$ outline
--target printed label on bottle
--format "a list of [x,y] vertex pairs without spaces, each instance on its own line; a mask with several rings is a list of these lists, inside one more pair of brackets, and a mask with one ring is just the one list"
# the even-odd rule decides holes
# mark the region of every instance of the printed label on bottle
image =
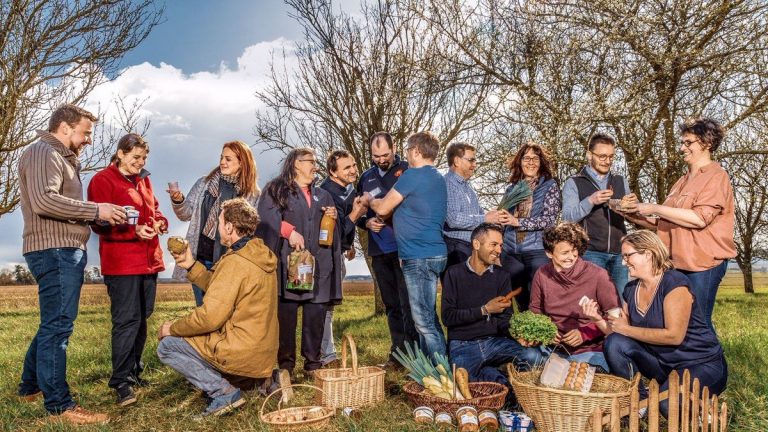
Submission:
[[319,232],[319,241],[326,241],[328,240],[329,230],[322,230],[322,228]]

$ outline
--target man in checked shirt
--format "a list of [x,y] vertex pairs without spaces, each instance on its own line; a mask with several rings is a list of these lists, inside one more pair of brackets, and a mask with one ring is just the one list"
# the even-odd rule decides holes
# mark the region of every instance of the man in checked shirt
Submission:
[[509,214],[504,211],[493,210],[486,212],[480,205],[477,194],[469,181],[477,167],[476,150],[472,145],[462,142],[458,142],[447,146],[446,156],[450,170],[444,175],[448,193],[447,214],[443,229],[444,240],[448,250],[446,270],[455,264],[465,263],[472,253],[470,239],[473,229],[484,222],[496,224],[504,223]]

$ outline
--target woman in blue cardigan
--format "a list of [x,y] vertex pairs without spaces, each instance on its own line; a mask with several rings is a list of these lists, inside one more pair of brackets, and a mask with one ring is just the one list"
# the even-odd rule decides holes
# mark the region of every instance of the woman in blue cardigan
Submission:
[[547,151],[540,145],[530,142],[521,146],[517,153],[507,164],[511,172],[507,192],[522,182],[526,182],[532,194],[522,202],[508,209],[502,217],[502,223],[506,225],[502,261],[503,267],[513,275],[513,285],[522,287],[522,291],[516,298],[520,311],[528,309],[530,298],[530,283],[538,268],[550,261],[545,252],[542,237],[543,231],[555,225],[561,208],[561,200],[560,189],[554,176],[555,165]]

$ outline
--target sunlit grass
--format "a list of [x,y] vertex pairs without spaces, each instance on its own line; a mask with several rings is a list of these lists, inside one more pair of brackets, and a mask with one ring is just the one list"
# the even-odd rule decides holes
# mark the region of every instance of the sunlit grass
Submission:
[[[106,412],[113,418],[108,426],[83,428],[77,430],[165,431],[210,430],[269,430],[259,421],[259,410],[264,399],[253,392],[246,393],[248,403],[236,413],[221,418],[195,422],[190,418],[205,408],[203,400],[179,375],[159,363],[155,353],[157,327],[164,321],[185,314],[191,304],[191,296],[180,296],[170,293],[162,293],[150,323],[150,335],[144,357],[147,368],[145,375],[154,385],[140,391],[139,403],[132,407],[123,409],[115,406],[113,393],[107,386],[110,370],[110,325],[108,300],[94,291],[89,294],[88,304],[82,305],[68,352],[68,379],[77,401],[87,408]],[[756,279],[759,293],[749,296],[741,292],[741,278],[729,273],[724,283],[715,306],[715,323],[725,350],[730,370],[728,389],[723,398],[728,404],[731,415],[730,431],[764,431],[768,429],[768,326],[768,276],[760,273]],[[41,402],[29,404],[18,401],[14,396],[25,351],[37,328],[38,316],[34,302],[10,300],[0,287],[0,430],[75,430],[63,426],[40,423],[46,415]],[[390,343],[384,316],[374,316],[373,296],[349,296],[335,311],[335,333],[337,345],[345,331],[355,335],[361,365],[372,365],[385,361]],[[364,416],[359,422],[337,415],[330,430],[347,431],[431,431],[433,427],[418,427],[412,420],[411,409],[405,397],[399,393],[399,384],[404,383],[404,375],[387,372],[388,397],[384,403],[363,410]],[[299,402],[308,402],[310,395],[299,389]],[[275,409],[276,404],[268,403],[267,410]]]

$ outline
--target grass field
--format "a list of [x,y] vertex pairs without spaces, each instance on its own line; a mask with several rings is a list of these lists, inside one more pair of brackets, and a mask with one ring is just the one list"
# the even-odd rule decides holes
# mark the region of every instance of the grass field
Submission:
[[[111,421],[108,426],[80,428],[80,430],[160,431],[269,430],[259,419],[259,410],[264,399],[251,392],[246,394],[248,403],[236,413],[221,418],[195,422],[190,417],[204,408],[204,402],[179,375],[159,363],[154,352],[157,342],[154,335],[160,322],[184,315],[190,308],[192,296],[188,285],[161,285],[156,310],[150,321],[150,336],[144,356],[147,367],[145,375],[154,385],[141,391],[139,403],[129,408],[120,408],[115,405],[113,392],[106,386],[110,371],[110,331],[108,299],[102,286],[84,286],[79,317],[68,350],[68,379],[77,400],[85,407],[110,413]],[[715,322],[729,362],[729,384],[724,399],[730,406],[730,431],[768,431],[768,342],[768,274],[759,274],[756,278],[757,295],[747,295],[742,292],[740,276],[729,272],[720,290],[715,311]],[[71,430],[66,427],[40,422],[46,416],[41,401],[31,404],[19,402],[14,396],[25,351],[37,327],[36,287],[0,287],[0,430]],[[346,331],[355,335],[362,366],[385,361],[389,343],[385,317],[373,315],[373,301],[370,284],[345,285],[347,296],[335,315],[335,332],[337,339]],[[388,397],[386,402],[364,410],[364,417],[358,421],[336,416],[329,431],[431,431],[433,427],[419,427],[411,420],[411,408],[398,388],[405,380],[404,375],[387,372]],[[266,410],[276,408],[270,402]]]

